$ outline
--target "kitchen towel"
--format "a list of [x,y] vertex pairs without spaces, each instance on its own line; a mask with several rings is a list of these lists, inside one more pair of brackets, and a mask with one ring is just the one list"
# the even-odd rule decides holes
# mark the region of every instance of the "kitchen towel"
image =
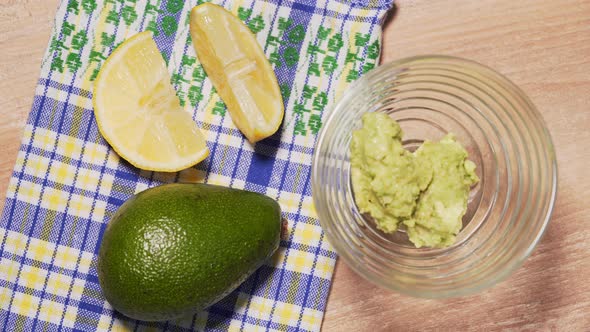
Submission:
[[[193,50],[188,27],[190,9],[204,1],[162,0],[62,0],[57,11],[51,38],[42,63],[41,74],[8,190],[0,226],[0,329],[13,331],[178,330],[243,330],[316,331],[320,329],[336,257],[321,229],[314,210],[310,182],[312,153],[318,132],[331,107],[351,82],[377,65],[379,61],[382,23],[393,0],[224,0],[214,1],[239,17],[254,33],[275,70],[285,104],[285,118],[279,133],[252,146],[234,127],[223,103],[213,89]],[[130,319],[113,310],[101,293],[96,270],[96,259],[101,237],[110,218],[123,202],[137,192],[167,182],[204,182],[264,193],[280,202],[287,225],[277,253],[234,292],[208,309],[185,319],[160,323],[148,323]],[[176,173],[160,173],[139,170],[118,157],[98,132],[92,105],[93,82],[104,60],[123,41],[142,30],[151,30],[171,74],[173,84],[183,104],[206,136],[211,155],[195,167]]]

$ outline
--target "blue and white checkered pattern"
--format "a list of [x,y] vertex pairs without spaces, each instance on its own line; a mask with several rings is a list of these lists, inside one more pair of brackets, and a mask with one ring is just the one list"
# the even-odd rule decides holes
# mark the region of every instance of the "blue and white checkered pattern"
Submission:
[[[351,81],[377,65],[380,51],[381,24],[393,0],[269,0],[215,1],[242,19],[256,35],[275,70],[285,103],[285,118],[279,133],[252,146],[234,126],[195,57],[188,28],[188,14],[192,7],[204,1],[160,0],[63,0],[57,11],[54,30],[42,66],[41,75],[8,191],[0,226],[0,327],[14,331],[166,330],[244,330],[319,331],[336,256],[324,236],[315,215],[310,188],[311,160],[317,133],[326,114]],[[263,193],[279,201],[288,224],[278,252],[234,292],[208,309],[186,319],[161,323],[149,323],[132,320],[114,311],[102,295],[97,277],[96,258],[102,234],[111,216],[123,202],[137,192],[167,182],[206,182]],[[102,63],[118,44],[137,32],[148,29],[154,32],[156,42],[168,64],[173,83],[183,103],[205,135],[211,153],[209,158],[195,167],[176,173],[160,173],[139,170],[118,157],[98,133],[92,106],[92,83]]]

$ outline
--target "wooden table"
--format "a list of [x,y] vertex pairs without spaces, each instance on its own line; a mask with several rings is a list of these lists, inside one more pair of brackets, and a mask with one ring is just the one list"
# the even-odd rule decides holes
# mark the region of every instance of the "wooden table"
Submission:
[[[356,275],[342,262],[338,262],[323,326],[324,331],[493,330],[507,329],[577,331],[590,330],[590,240],[590,182],[588,178],[590,159],[590,0],[545,0],[399,0],[394,14],[386,21],[383,62],[407,56],[429,53],[456,55],[472,59],[493,67],[506,75],[524,90],[538,107],[548,125],[556,147],[559,166],[559,194],[552,221],[542,242],[522,267],[506,281],[478,295],[448,300],[425,300],[406,297],[380,289]],[[0,177],[0,209],[3,204],[7,185],[16,157],[24,124],[30,108],[41,61],[49,34],[58,0],[2,0],[0,10]]]

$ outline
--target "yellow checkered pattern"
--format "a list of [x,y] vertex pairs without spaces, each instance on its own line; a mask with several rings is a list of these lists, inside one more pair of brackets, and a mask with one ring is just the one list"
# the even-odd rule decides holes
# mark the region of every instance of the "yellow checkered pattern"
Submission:
[[21,276],[18,283],[23,286],[31,289],[42,290],[44,281],[47,275],[47,271],[46,270],[27,265],[22,268],[21,272]]
[[68,193],[62,190],[48,187],[44,192],[42,199],[40,203],[41,207],[51,210],[59,212],[64,212],[67,205],[68,197]]
[[59,135],[56,152],[57,153],[63,156],[71,158],[75,160],[79,159],[81,155],[83,146],[85,141],[69,136],[65,135]]
[[41,304],[39,311],[39,319],[48,322],[58,325],[61,318],[61,315],[64,310],[64,305],[60,303],[48,299],[44,299]]
[[282,302],[277,302],[275,305],[275,310],[276,314],[271,318],[277,323],[289,326],[297,326],[297,321],[300,315],[301,307],[293,304]]
[[[279,250],[234,292],[210,308],[194,316],[166,323],[169,330],[283,331],[288,330],[319,331],[336,258],[319,225],[310,191],[311,161],[319,127],[331,106],[355,78],[377,63],[382,19],[393,0],[321,1],[238,0],[230,1],[216,0],[249,25],[275,67],[285,104],[285,115],[281,129],[273,138],[250,145],[235,127],[209,80],[204,77],[192,46],[186,18],[198,1],[149,0],[145,1],[62,0],[55,18],[56,24],[43,63],[31,114],[24,129],[22,143],[8,187],[0,228],[0,326],[25,331],[79,330],[84,331],[158,331],[166,325],[140,323],[116,314],[102,294],[97,275],[97,254],[107,222],[121,204],[134,194],[162,183],[177,182],[205,182],[263,193],[279,202],[285,223]],[[175,173],[141,171],[120,159],[99,133],[92,106],[93,77],[117,44],[146,28],[157,31],[155,40],[167,62],[178,95],[201,129],[211,150],[210,158],[197,166]]]
[[35,317],[40,300],[38,297],[34,296],[24,293],[18,292],[13,293],[13,306],[15,313],[24,316],[31,318]]
[[50,263],[53,253],[55,249],[55,244],[45,241],[34,238],[31,238],[29,244],[27,252],[26,257],[35,261],[46,263]]

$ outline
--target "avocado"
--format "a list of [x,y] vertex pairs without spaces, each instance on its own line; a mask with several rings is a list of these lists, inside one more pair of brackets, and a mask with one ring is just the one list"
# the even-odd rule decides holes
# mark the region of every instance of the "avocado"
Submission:
[[443,248],[453,245],[462,226],[462,220],[467,210],[470,188],[479,181],[475,171],[477,165],[468,159],[468,152],[450,132],[438,142],[426,141],[413,153],[403,147],[403,133],[399,124],[385,113],[371,112],[362,116],[362,128],[353,132],[350,148],[351,154],[351,177],[355,200],[360,212],[369,214],[375,221],[378,228],[386,233],[396,232],[400,224],[404,224],[410,241],[418,248],[423,247]]
[[98,258],[98,275],[103,294],[114,308],[128,317],[146,321],[160,321],[178,318],[195,313],[218,301],[235,289],[273,254],[279,245],[281,226],[281,213],[279,204],[273,199],[257,193],[205,184],[167,184],[143,191],[126,201],[115,213],[104,232]]

